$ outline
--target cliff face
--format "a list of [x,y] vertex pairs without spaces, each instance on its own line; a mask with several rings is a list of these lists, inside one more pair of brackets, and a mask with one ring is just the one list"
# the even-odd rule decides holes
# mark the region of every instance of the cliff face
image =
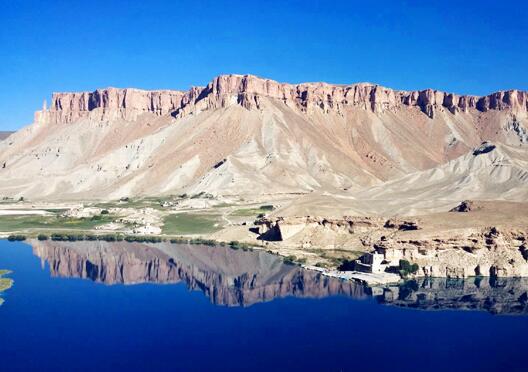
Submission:
[[54,93],[49,110],[42,110],[35,114],[35,122],[69,123],[84,117],[101,120],[120,118],[134,121],[140,113],[152,113],[159,116],[171,113],[176,117],[181,117],[191,113],[238,104],[248,109],[260,109],[262,98],[269,98],[301,111],[318,109],[324,112],[333,111],[342,114],[347,108],[352,107],[368,110],[379,113],[404,107],[417,107],[430,118],[434,117],[436,111],[446,109],[454,114],[460,111],[466,112],[471,109],[481,111],[510,109],[524,112],[528,111],[528,92],[513,90],[497,92],[483,97],[452,94],[430,89],[415,91],[399,91],[368,83],[363,83],[348,85],[336,85],[321,83],[286,84],[250,75],[222,75],[215,78],[205,87],[194,87],[186,92],[169,90],[147,91],[136,89],[120,89],[114,88],[100,89],[93,92],[65,93]]
[[[485,140],[526,151],[528,140],[527,93],[518,91],[499,92],[485,97],[462,96],[430,90],[408,92],[389,89],[374,84],[334,85],[322,83],[287,84],[248,75],[221,75],[204,87],[195,87],[185,92],[109,88],[89,93],[54,93],[50,107],[36,113],[35,123],[11,135],[8,141],[0,141],[0,195],[14,197],[91,199],[143,195],[209,193],[215,195],[240,195],[324,192],[352,192],[419,171],[434,169],[466,154]],[[514,180],[494,194],[503,194],[514,186]],[[465,198],[479,198],[481,194],[461,196]],[[450,195],[438,195],[434,189],[434,195],[440,199]]]
[[53,93],[49,110],[44,109],[35,113],[35,122],[69,123],[87,117],[98,120],[121,118],[128,120],[135,120],[141,113],[152,113],[156,115],[165,115],[175,110],[181,106],[186,93],[180,91],[164,90],[147,91],[136,89],[126,89],[108,88],[106,89],[99,89],[93,92],[63,93]]

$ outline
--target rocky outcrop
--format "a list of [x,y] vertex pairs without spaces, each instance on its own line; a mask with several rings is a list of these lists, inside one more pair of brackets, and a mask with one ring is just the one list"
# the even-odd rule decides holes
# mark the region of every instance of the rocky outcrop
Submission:
[[348,234],[355,234],[369,232],[375,230],[385,231],[389,233],[395,230],[416,230],[420,228],[417,220],[397,218],[385,219],[380,217],[346,216],[342,218],[333,218],[309,216],[303,217],[264,217],[257,220],[255,222],[259,229],[260,238],[263,240],[278,241],[286,240],[305,229],[322,229],[334,232],[342,232]]
[[97,90],[93,92],[63,93],[53,93],[49,110],[45,108],[35,114],[35,122],[70,123],[85,117],[94,120],[105,120],[116,119],[135,120],[139,114],[152,113],[156,115],[166,115],[180,107],[184,103],[188,93],[170,90],[160,90],[148,91],[137,89],[106,88]]
[[526,251],[528,232],[523,230],[500,230],[495,227],[490,227],[485,229],[449,234],[445,236],[435,235],[419,238],[405,239],[401,237],[392,239],[388,238],[379,241],[374,245],[376,253],[382,254],[385,262],[396,267],[402,259],[419,265],[417,276],[460,278],[475,276],[506,277],[528,277],[528,263]]
[[341,114],[348,108],[353,107],[380,113],[405,107],[415,107],[432,119],[438,110],[446,110],[454,114],[460,111],[466,112],[471,109],[482,111],[512,109],[510,110],[528,112],[528,92],[513,90],[497,92],[484,97],[452,94],[430,89],[415,91],[399,91],[368,83],[361,83],[349,85],[337,85],[322,83],[287,84],[250,75],[222,75],[215,78],[205,87],[193,87],[186,92],[169,90],[148,91],[136,89],[120,89],[114,88],[100,89],[93,92],[65,93],[54,93],[50,107],[35,114],[35,122],[69,123],[85,117],[97,120],[105,120],[117,118],[133,120],[142,113],[152,113],[156,115],[171,115],[178,117],[207,110],[238,104],[248,109],[260,109],[264,98],[271,99],[301,111],[321,110],[325,112],[333,111]]

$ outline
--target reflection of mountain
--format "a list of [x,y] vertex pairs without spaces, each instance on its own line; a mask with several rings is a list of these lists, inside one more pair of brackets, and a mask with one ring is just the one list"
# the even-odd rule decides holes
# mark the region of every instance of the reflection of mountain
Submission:
[[453,279],[439,278],[431,279],[424,278],[412,280],[400,285],[389,286],[382,288],[373,288],[372,293],[380,303],[426,310],[445,310],[449,309],[460,310],[482,310],[497,314],[528,314],[528,278],[502,278],[498,279],[488,278]]
[[226,247],[213,247],[192,245],[175,245],[167,243],[154,244],[91,242],[80,242],[72,243],[47,241],[43,242],[35,241],[32,245],[35,254],[43,260],[49,263],[51,275],[58,277],[73,277],[84,278],[107,284],[168,283],[185,282],[189,288],[202,290],[215,304],[228,305],[248,305],[271,300],[278,297],[294,296],[299,297],[324,297],[334,295],[343,295],[355,297],[365,297],[365,289],[358,284],[327,277],[315,272],[304,270],[296,266],[282,264],[282,258],[262,252],[251,252],[235,251]]

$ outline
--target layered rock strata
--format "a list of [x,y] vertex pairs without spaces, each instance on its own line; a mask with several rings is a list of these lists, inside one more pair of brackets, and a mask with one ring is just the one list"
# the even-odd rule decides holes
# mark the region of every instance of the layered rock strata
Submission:
[[115,88],[99,89],[93,92],[63,93],[54,93],[50,107],[35,114],[35,122],[68,123],[86,117],[102,120],[117,118],[133,120],[142,113],[151,113],[157,115],[165,115],[170,113],[177,117],[212,109],[238,104],[248,109],[259,109],[263,98],[271,99],[302,111],[315,110],[344,112],[348,108],[353,107],[380,113],[390,110],[396,110],[405,106],[418,108],[429,117],[433,118],[437,110],[445,109],[454,114],[460,111],[465,112],[471,109],[483,112],[491,110],[508,110],[528,112],[528,92],[513,90],[502,91],[483,96],[460,95],[429,89],[414,91],[399,91],[368,83],[361,83],[349,85],[335,85],[324,83],[310,83],[294,84],[282,83],[249,75],[222,75],[215,78],[205,87],[193,87],[187,91],[162,90],[150,91],[135,89],[119,89]]

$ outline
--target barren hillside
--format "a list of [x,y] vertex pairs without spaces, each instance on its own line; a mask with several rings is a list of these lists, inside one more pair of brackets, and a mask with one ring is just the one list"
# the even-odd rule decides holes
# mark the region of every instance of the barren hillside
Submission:
[[[249,75],[224,75],[216,78],[205,87],[194,87],[187,91],[149,91],[111,88],[79,93],[55,93],[49,108],[36,112],[33,124],[18,131],[0,143],[0,195],[36,199],[112,199],[127,196],[206,192],[214,195],[267,196],[290,193],[329,195],[358,200],[471,198],[527,200],[528,93],[513,90],[494,93],[483,97],[458,95],[431,90],[406,92],[389,89],[374,84],[332,85],[323,83],[285,84]],[[496,150],[477,156],[473,153],[483,141],[491,141]]]

